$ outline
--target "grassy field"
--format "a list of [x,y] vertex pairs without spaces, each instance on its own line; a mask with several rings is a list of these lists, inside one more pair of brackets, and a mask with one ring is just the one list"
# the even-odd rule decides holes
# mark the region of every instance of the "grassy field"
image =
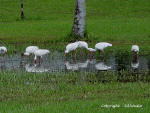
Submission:
[[[25,16],[25,20],[23,21],[20,20],[20,1],[15,1],[11,2],[0,0],[0,8],[1,6],[0,15],[0,39],[4,41],[9,43],[24,42],[50,42],[54,41],[59,42],[66,41],[65,39],[71,31],[73,22],[74,8],[74,0],[47,0],[43,1],[41,0],[31,1],[27,0],[24,4]],[[113,43],[117,45],[132,44],[136,43],[140,45],[148,45],[150,41],[150,32],[149,28],[150,24],[150,0],[128,0],[124,1],[120,0],[92,0],[94,1],[86,0],[87,13],[87,17],[86,19],[88,36],[85,40],[97,42],[100,41],[108,41]]]
[[[100,75],[90,74],[80,74],[76,73],[62,74],[50,74],[18,73],[14,72],[10,74],[10,72],[6,72],[6,73],[0,76],[0,90],[1,88],[0,97],[0,113],[21,113],[19,112],[26,113],[43,113],[50,112],[57,113],[76,112],[81,113],[101,112],[105,113],[109,112],[112,113],[121,112],[126,113],[128,112],[145,113],[149,112],[150,100],[150,96],[149,98],[150,93],[149,82],[139,82],[141,81],[133,82],[127,82],[123,83],[114,81],[115,79],[110,82],[106,82],[102,83],[97,77]],[[127,104],[136,105],[142,105],[141,108],[132,107],[134,108],[123,107]],[[120,105],[120,108],[108,108],[102,107],[105,105]],[[118,75],[113,75],[116,76]]]
[[[8,72],[4,73],[0,73],[0,113],[44,113],[48,112],[57,113],[75,112],[80,113],[90,112],[113,113],[119,112],[136,113],[149,113],[150,99],[149,76],[140,75],[139,80],[135,80],[135,77],[127,73],[121,78],[121,82],[116,81],[117,75],[110,74],[106,76],[108,74],[89,74],[85,75],[80,73],[56,74],[41,74],[27,73]],[[14,53],[17,51],[23,52],[28,45],[37,45],[44,48],[64,51],[66,44],[73,38],[68,36],[71,33],[74,13],[75,0],[24,0],[25,21],[20,20],[20,0],[0,0],[0,45],[6,45],[9,53]],[[90,47],[94,47],[95,43],[102,41],[112,42],[113,46],[105,51],[110,53],[113,52],[123,51],[123,55],[129,53],[132,44],[138,44],[140,47],[140,54],[149,54],[150,46],[149,47],[150,39],[150,0],[86,0],[86,6],[87,12],[86,23],[87,37],[81,40],[87,40]],[[127,108],[123,106],[126,104],[141,104],[143,108]],[[106,108],[101,106],[106,105],[119,105],[122,107],[116,108]],[[112,81],[108,81],[111,77]]]

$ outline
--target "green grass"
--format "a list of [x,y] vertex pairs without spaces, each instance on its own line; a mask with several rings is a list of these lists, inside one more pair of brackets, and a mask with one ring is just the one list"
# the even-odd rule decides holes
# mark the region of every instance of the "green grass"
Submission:
[[[55,41],[59,43],[64,41],[66,42],[65,38],[70,34],[72,28],[74,11],[74,0],[56,0],[44,1],[40,0],[32,1],[25,1],[25,7],[24,5],[25,13],[25,20],[23,21],[20,20],[20,1],[11,2],[0,0],[1,4],[0,3],[1,8],[0,13],[1,18],[0,21],[0,39],[7,43],[26,42],[40,42],[38,43],[47,42],[51,42]],[[106,41],[111,42],[115,45],[119,44],[120,45],[125,45],[138,44],[146,47],[150,41],[150,32],[149,28],[150,24],[150,0],[125,0],[127,1],[119,0],[92,0],[94,1],[86,0],[87,14],[87,22],[86,20],[87,25],[88,39],[89,42],[94,41],[95,43],[101,41]]]
[[[104,74],[106,73],[89,74],[85,75],[76,73],[69,73],[66,75],[58,73],[56,74],[43,74],[9,72],[0,74],[0,113],[32,113],[59,112],[63,113],[70,112],[89,112],[114,113],[118,112],[139,113],[145,113],[149,112],[150,100],[150,90],[148,81],[150,80],[149,75],[139,75],[137,81],[135,74],[123,73],[120,79],[123,82],[117,82],[116,80],[118,76],[111,73]],[[20,0],[11,1],[5,0],[0,0],[0,40],[6,43],[9,53],[20,51],[23,52],[28,45],[38,45],[42,48],[52,49],[64,51],[66,44],[73,38],[68,36],[71,32],[73,22],[74,10],[74,4],[75,0],[24,0],[25,21],[20,20]],[[129,53],[132,44],[138,44],[140,47],[140,54],[149,54],[150,32],[149,25],[150,27],[150,0],[86,0],[87,15],[86,20],[87,37],[82,40],[88,41],[90,47],[94,47],[95,43],[102,41],[107,41],[112,43],[113,47],[106,50],[106,52],[114,52]],[[126,108],[122,107],[118,108],[103,108],[100,106],[105,104],[118,104],[122,106],[125,104],[142,104],[143,108]]]
[[[101,83],[95,74],[80,74],[76,73],[62,74],[41,74],[27,73],[5,72],[0,77],[0,90],[1,88],[0,97],[0,113],[10,113],[8,112],[15,113],[34,113],[59,112],[63,113],[68,112],[89,112],[87,113],[96,112],[101,112],[105,113],[110,112],[110,113],[123,112],[130,112],[145,113],[149,112],[150,99],[149,95],[150,90],[148,82],[125,82],[127,83],[116,82],[115,79],[111,82]],[[140,104],[144,107],[140,108],[127,108],[123,107],[126,104]],[[122,107],[118,108],[106,108],[100,107],[105,104],[109,105],[113,105],[118,104]]]

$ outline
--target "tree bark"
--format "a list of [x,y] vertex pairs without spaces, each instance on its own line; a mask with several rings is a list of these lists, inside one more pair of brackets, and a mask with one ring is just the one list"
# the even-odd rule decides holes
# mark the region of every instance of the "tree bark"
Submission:
[[21,0],[21,18],[23,21],[24,17],[24,13],[23,4],[23,0]]
[[76,0],[75,9],[74,22],[72,32],[73,35],[78,35],[76,36],[84,37],[85,33],[85,23],[86,13],[85,0]]

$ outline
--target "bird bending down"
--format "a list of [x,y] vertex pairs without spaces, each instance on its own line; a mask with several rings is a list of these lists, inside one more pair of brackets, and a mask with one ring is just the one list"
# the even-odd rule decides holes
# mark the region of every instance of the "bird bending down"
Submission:
[[50,51],[46,49],[39,49],[34,52],[35,58],[34,57],[35,63],[36,65],[37,63],[37,57],[39,57],[39,65],[42,57],[42,56],[47,54],[51,52]]
[[[87,42],[83,41],[79,41],[75,42],[78,43],[78,48],[84,49],[88,49],[88,45]],[[80,50],[80,55],[84,56],[83,55],[82,50]]]
[[[76,42],[72,43],[69,43],[66,47],[66,49],[64,53],[64,56],[66,56],[66,54],[77,49],[78,47],[78,43]],[[75,55],[76,57],[76,52]],[[71,56],[72,58],[72,53]]]
[[28,46],[25,51],[24,55],[24,59],[25,61],[26,57],[30,55],[31,53],[32,55],[32,59],[33,61],[33,56],[35,51],[39,49],[39,47],[37,46]]
[[100,51],[104,53],[105,56],[105,54],[104,49],[108,47],[111,47],[113,45],[111,43],[103,42],[99,42],[101,43],[97,43],[95,46],[95,48],[97,51],[98,49],[100,53]]
[[90,61],[93,57],[93,53],[96,52],[96,49],[91,48],[87,48],[88,51],[89,49],[89,53],[88,56],[90,59]]

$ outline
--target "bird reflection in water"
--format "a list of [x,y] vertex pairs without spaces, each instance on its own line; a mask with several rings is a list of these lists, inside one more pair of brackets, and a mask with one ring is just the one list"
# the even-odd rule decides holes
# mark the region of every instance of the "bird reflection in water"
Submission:
[[65,66],[67,70],[77,71],[78,70],[84,68],[84,69],[87,68],[89,61],[89,60],[84,61],[86,62],[77,62],[77,60],[74,64],[74,62],[72,63],[68,61],[65,61]]
[[111,66],[108,66],[104,63],[106,62],[100,61],[99,63],[95,64],[96,71],[97,70],[102,71],[106,71],[111,69]]
[[49,69],[41,65],[38,65],[26,64],[25,67],[26,72],[40,72],[38,73],[48,72],[49,70]]

